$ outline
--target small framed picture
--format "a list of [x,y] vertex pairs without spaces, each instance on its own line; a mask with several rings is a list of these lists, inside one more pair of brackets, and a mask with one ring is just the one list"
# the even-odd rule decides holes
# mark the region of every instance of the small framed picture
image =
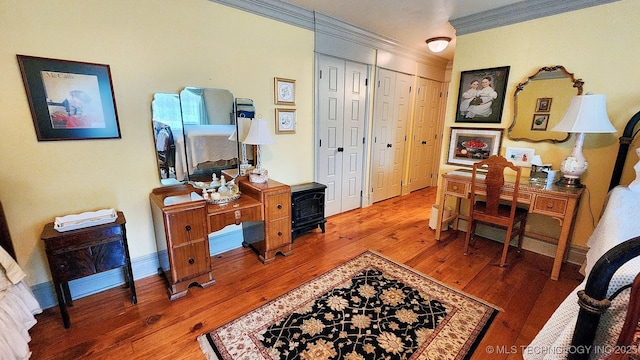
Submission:
[[453,128],[452,126],[447,163],[452,164],[471,166],[475,163],[486,159],[493,155],[499,154],[504,129],[461,128]]
[[514,165],[522,167],[531,167],[532,159],[535,154],[535,150],[531,148],[526,148],[506,147],[505,157],[506,159],[514,164]]
[[276,120],[276,133],[283,134],[291,134],[296,132],[296,109],[284,109],[278,108],[275,110],[276,114],[275,118]]
[[533,117],[531,126],[531,130],[536,131],[546,131],[548,125],[549,119],[550,114],[534,114]]
[[552,98],[539,98],[537,99],[536,108],[535,112],[550,112],[551,105],[552,101]]
[[17,59],[20,67],[38,141],[97,139],[104,139],[121,138],[109,65],[17,55]]
[[274,80],[274,92],[275,98],[274,100],[276,105],[295,105],[295,80],[289,79],[280,78],[276,77]]

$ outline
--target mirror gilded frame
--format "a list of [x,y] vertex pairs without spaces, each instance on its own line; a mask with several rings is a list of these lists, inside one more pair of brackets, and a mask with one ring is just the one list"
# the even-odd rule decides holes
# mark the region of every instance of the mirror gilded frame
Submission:
[[567,133],[556,132],[550,131],[562,118],[573,96],[582,94],[584,82],[580,79],[576,79],[573,73],[568,72],[562,65],[550,67],[542,67],[534,74],[528,77],[526,81],[518,84],[514,94],[514,107],[513,120],[507,131],[507,138],[514,141],[559,143],[567,141],[571,135]]

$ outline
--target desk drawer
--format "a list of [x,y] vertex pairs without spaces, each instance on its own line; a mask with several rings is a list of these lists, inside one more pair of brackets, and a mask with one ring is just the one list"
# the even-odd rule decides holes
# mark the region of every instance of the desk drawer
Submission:
[[467,195],[469,191],[467,188],[468,183],[451,180],[447,180],[446,184],[446,188],[445,191],[447,195],[451,195],[467,197]]
[[566,212],[568,201],[567,199],[563,199],[550,196],[537,195],[531,210],[531,212],[542,214],[555,215],[564,216]]

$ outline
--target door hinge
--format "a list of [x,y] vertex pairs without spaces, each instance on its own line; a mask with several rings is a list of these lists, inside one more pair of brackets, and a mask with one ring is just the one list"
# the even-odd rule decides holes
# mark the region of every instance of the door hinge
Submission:
[[368,79],[369,78],[365,79],[365,87],[368,86]]
[[323,146],[322,145],[322,141],[320,138],[319,143],[319,147]]
[[363,139],[362,143],[365,144],[365,137],[363,137]]
[[443,95],[443,94],[441,91],[439,94],[439,97],[442,97]]
[[319,78],[322,79],[322,76],[323,72],[321,69],[319,73]]

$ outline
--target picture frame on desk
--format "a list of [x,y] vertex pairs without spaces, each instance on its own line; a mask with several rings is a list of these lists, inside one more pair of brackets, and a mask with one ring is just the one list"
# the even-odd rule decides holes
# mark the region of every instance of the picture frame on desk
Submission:
[[477,128],[461,128],[452,127],[450,136],[449,151],[447,159],[447,164],[467,166],[471,167],[475,163],[486,159],[493,155],[498,155],[501,147],[503,129]]
[[121,138],[109,65],[75,61],[62,60],[21,55],[17,55],[38,141],[104,139]]

